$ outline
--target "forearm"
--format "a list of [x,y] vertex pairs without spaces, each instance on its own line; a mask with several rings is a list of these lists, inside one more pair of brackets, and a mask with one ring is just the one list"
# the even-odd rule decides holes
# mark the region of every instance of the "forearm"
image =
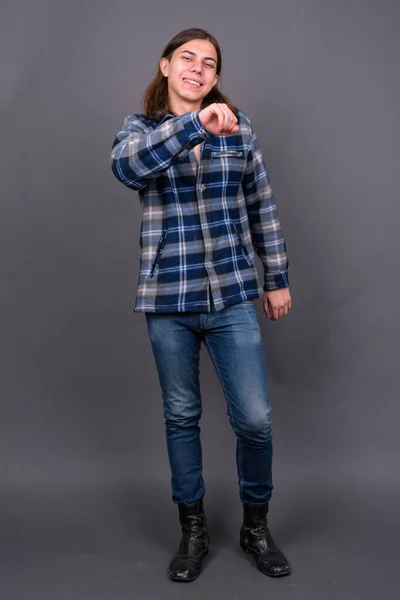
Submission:
[[117,179],[130,188],[141,189],[147,185],[150,179],[157,177],[171,166],[181,152],[185,149],[189,150],[209,135],[202,125],[198,115],[199,111],[194,111],[170,119],[153,130],[149,129],[134,115],[126,118],[122,127],[114,141],[111,154],[111,169]]

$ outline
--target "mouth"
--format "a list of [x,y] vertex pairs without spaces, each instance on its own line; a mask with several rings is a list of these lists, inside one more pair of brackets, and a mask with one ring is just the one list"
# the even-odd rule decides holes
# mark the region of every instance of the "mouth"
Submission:
[[186,85],[194,89],[196,88],[200,88],[204,85],[202,84],[196,80],[188,78],[184,78],[183,81]]

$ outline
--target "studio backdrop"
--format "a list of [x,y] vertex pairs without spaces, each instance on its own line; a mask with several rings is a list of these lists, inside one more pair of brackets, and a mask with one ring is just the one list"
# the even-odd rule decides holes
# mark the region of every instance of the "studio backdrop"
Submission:
[[[293,306],[288,316],[273,323],[266,318],[260,300],[255,301],[264,341],[272,407],[276,498],[285,492],[306,498],[310,490],[357,490],[361,498],[385,490],[392,499],[399,493],[399,275],[400,103],[398,11],[397,2],[287,0],[259,2],[167,6],[117,0],[113,2],[16,1],[3,3],[0,17],[2,81],[0,96],[2,141],[1,182],[1,347],[0,487],[11,515],[17,499],[36,490],[129,489],[135,493],[148,486],[158,486],[169,502],[169,470],[165,445],[161,395],[144,316],[132,312],[139,270],[141,209],[138,194],[117,183],[110,170],[111,144],[126,115],[142,111],[141,100],[166,42],[180,30],[190,27],[203,27],[216,37],[222,48],[221,90],[251,118],[259,139],[275,196],[287,245]],[[202,427],[205,481],[211,493],[236,492],[235,444],[220,383],[204,348],[201,355]]]

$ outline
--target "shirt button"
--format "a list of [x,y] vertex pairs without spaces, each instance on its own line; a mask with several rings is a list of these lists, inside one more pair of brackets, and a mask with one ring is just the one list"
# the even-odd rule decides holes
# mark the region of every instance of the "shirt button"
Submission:
[[203,183],[200,187],[200,190],[203,192],[206,188],[206,187]]
[[207,261],[206,264],[207,267],[212,267],[213,265],[213,261]]

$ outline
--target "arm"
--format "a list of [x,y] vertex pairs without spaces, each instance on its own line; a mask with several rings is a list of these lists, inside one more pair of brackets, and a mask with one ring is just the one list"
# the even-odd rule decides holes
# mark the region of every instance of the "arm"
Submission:
[[135,114],[126,118],[112,146],[111,159],[111,169],[116,178],[128,187],[139,190],[148,185],[149,180],[157,177],[171,166],[180,152],[185,149],[189,150],[206,137],[210,135],[201,123],[198,115],[200,111],[199,110],[169,119],[153,130],[147,127]]
[[254,249],[262,261],[264,268],[264,291],[268,291],[289,286],[288,275],[288,269],[289,263],[286,251],[286,246],[278,215],[276,202],[270,184],[269,179],[256,135],[252,128],[252,136],[251,149],[248,155],[247,164],[242,182],[242,187],[245,196]]

